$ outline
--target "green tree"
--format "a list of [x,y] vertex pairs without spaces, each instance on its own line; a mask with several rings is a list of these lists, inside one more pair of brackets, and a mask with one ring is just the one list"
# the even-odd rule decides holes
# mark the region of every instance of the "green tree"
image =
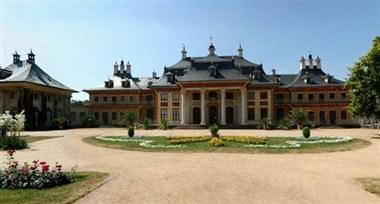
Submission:
[[367,54],[359,59],[350,70],[350,74],[346,86],[349,91],[350,95],[352,99],[351,101],[350,108],[352,112],[355,116],[368,117],[373,117],[380,118],[380,36],[377,36],[373,41],[373,45]]
[[293,121],[293,123],[297,125],[297,129],[300,129],[302,124],[306,121],[306,117],[305,112],[303,109],[295,108],[296,109],[292,109],[290,113],[292,121]]
[[130,111],[129,111],[122,115],[122,116],[119,121],[120,125],[126,126],[128,128],[129,126],[133,126],[136,119],[135,114],[134,112]]

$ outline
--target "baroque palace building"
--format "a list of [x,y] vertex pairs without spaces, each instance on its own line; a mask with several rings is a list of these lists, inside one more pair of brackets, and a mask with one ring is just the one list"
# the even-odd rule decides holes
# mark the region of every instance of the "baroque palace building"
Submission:
[[20,56],[16,51],[13,55],[13,63],[4,68],[0,68],[0,114],[7,110],[13,113],[19,113],[24,110],[26,120],[25,127],[27,130],[40,129],[45,129],[51,127],[54,119],[59,116],[69,117],[70,109],[70,101],[72,93],[76,92],[76,91],[64,85],[53,78],[43,71],[35,62],[35,54],[31,51],[28,55],[28,60],[20,60]]
[[224,56],[218,56],[212,42],[208,49],[208,55],[200,57],[188,57],[185,48],[181,51],[182,55],[180,61],[173,65],[164,68],[163,74],[160,78],[153,72],[152,77],[140,78],[132,76],[130,63],[124,64],[123,60],[119,65],[115,62],[113,76],[97,87],[84,90],[90,95],[89,109],[100,123],[106,125],[116,124],[122,114],[132,110],[140,121],[147,117],[158,123],[162,118],[166,118],[171,125],[205,125],[215,123],[222,125],[255,125],[262,119],[267,118],[274,124],[289,113],[293,108],[303,108],[307,113],[308,120],[317,126],[322,125],[350,125],[355,122],[348,110],[350,100],[343,81],[337,79],[323,71],[320,58],[313,59],[312,55],[300,58],[300,65],[298,74],[278,74],[273,69],[271,74],[266,74],[262,64],[256,64],[244,58],[241,44],[238,49],[238,55]]

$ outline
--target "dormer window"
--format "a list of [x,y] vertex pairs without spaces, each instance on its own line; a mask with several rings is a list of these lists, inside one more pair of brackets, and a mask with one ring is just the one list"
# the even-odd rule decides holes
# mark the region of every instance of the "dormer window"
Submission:
[[328,74],[324,76],[323,77],[323,78],[326,84],[327,83],[331,83],[331,81],[332,77]]
[[130,81],[129,80],[125,80],[121,82],[123,84],[121,84],[123,88],[129,88],[130,86]]
[[111,80],[107,81],[105,81],[105,87],[108,88],[113,88],[113,81]]
[[211,77],[216,77],[216,73],[217,67],[214,65],[210,65],[208,68],[209,72]]
[[175,81],[175,78],[173,73],[169,71],[166,75],[167,79],[167,82],[172,83],[176,82]]

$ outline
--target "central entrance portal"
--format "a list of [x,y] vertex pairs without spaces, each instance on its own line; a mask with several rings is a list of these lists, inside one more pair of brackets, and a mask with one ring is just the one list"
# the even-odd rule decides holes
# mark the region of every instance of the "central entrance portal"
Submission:
[[226,123],[229,124],[233,124],[234,122],[234,111],[233,107],[227,107],[226,110]]
[[215,106],[210,106],[209,109],[209,124],[217,123],[217,107]]

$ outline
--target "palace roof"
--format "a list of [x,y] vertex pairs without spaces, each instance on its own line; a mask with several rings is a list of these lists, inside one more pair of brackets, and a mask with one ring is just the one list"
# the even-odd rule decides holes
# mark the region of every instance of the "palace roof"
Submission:
[[19,82],[27,82],[36,84],[65,90],[73,92],[78,92],[61,83],[53,78],[45,72],[37,65],[33,62],[30,62],[27,60],[23,61],[16,61],[12,64],[6,67],[0,71],[1,73],[0,83]]

